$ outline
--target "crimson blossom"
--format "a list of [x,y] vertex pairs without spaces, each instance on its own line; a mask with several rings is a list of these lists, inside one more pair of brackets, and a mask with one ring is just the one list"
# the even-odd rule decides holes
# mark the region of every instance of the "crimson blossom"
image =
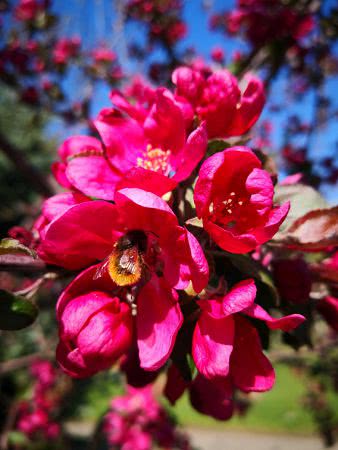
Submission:
[[218,298],[198,301],[201,310],[201,314],[197,322],[193,337],[192,354],[197,368],[202,375],[209,379],[230,376],[235,386],[245,392],[270,390],[275,380],[274,370],[271,364],[262,352],[259,336],[254,326],[240,314],[264,321],[269,328],[290,331],[296,327],[306,319],[298,313],[276,319],[271,317],[262,307],[254,303],[256,295],[256,287],[253,279],[249,279],[236,284],[225,296]]
[[128,386],[127,393],[122,396],[116,397],[112,400],[109,412],[105,416],[103,429],[107,437],[108,442],[114,449],[117,446],[123,450],[150,450],[155,447],[169,450],[192,450],[187,436],[177,429],[176,425],[155,397],[150,386],[141,389]]
[[248,279],[237,283],[226,295],[199,300],[200,314],[194,330],[192,344],[192,355],[199,374],[189,383],[185,382],[174,364],[169,369],[165,394],[173,404],[181,396],[185,389],[189,388],[190,399],[194,407],[199,411],[220,420],[227,420],[233,415],[236,404],[234,397],[234,390],[238,389],[244,392],[263,392],[271,389],[275,382],[275,372],[269,360],[263,353],[258,332],[247,318],[262,320],[271,329],[278,329],[288,332],[300,325],[305,319],[302,315],[294,314],[278,318],[271,317],[262,307],[255,303],[256,291],[254,280]]
[[230,148],[211,156],[202,164],[196,184],[194,194],[196,209],[198,217],[203,219],[204,228],[221,248],[232,253],[246,253],[253,250],[259,245],[269,241],[277,231],[284,220],[289,210],[289,201],[280,206],[273,206],[273,200],[274,190],[272,181],[269,173],[261,168],[261,162],[249,148],[239,146]]
[[206,70],[198,70],[187,67],[179,67],[173,72],[172,80],[176,87],[176,95],[189,101],[200,120],[205,120],[209,139],[210,138],[237,136],[244,134],[253,126],[259,117],[265,102],[264,86],[260,79],[248,73],[244,78],[245,88],[242,92],[235,76],[233,76],[229,70],[224,69],[214,72]]
[[65,141],[58,151],[61,161],[54,164],[53,171],[56,178],[62,186],[78,190],[86,195],[107,200],[113,200],[116,189],[133,186],[153,192],[160,196],[174,189],[178,182],[186,179],[204,156],[207,146],[207,138],[204,123],[187,135],[187,120],[192,121],[192,112],[186,102],[181,103],[175,100],[170,92],[163,88],[158,88],[153,94],[150,108],[146,109],[129,104],[122,94],[114,92],[112,98],[119,108],[106,108],[100,112],[94,124],[102,139],[102,143],[94,137],[82,136],[74,136]]
[[[115,205],[105,201],[84,201],[56,210],[55,218],[43,227],[38,252],[43,261],[73,270],[85,269],[68,287],[60,297],[57,307],[57,313],[60,324],[60,342],[56,356],[64,370],[72,376],[81,377],[90,375],[111,365],[129,348],[133,339],[137,340],[141,367],[148,370],[155,370],[162,366],[170,355],[183,320],[176,289],[185,289],[191,281],[196,292],[200,292],[208,282],[208,266],[201,247],[194,236],[178,224],[177,218],[165,201],[154,194],[135,188],[119,190],[115,196]],[[133,329],[132,310],[137,306],[136,333]]]

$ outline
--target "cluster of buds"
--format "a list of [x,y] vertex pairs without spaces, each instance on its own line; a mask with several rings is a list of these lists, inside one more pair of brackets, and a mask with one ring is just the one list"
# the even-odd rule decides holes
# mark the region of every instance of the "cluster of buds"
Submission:
[[210,21],[213,28],[220,28],[233,35],[241,33],[245,35],[246,40],[251,43],[253,48],[268,44],[277,40],[288,38],[294,43],[311,32],[314,26],[314,20],[311,14],[298,10],[291,5],[292,2],[282,2],[279,0],[238,0],[236,9],[223,14],[215,14]]
[[155,397],[150,386],[143,388],[135,388],[128,386],[127,393],[121,397],[116,397],[112,400],[109,412],[106,414],[104,422],[104,430],[109,444],[114,448],[118,448],[122,450],[150,450],[155,447],[160,449],[173,450],[192,450],[187,436],[178,430],[175,423],[163,407],[159,403]]
[[30,372],[31,376],[34,380],[32,398],[28,401],[25,400],[19,403],[16,425],[16,429],[22,432],[31,440],[42,439],[56,439],[60,434],[60,426],[55,420],[55,414],[60,401],[59,394],[57,393],[56,386],[57,377],[60,377],[60,373],[49,361],[43,360],[37,360],[30,366]]
[[114,52],[103,43],[98,45],[88,52],[82,48],[81,38],[75,35],[62,37],[58,37],[58,24],[59,18],[53,14],[50,1],[44,0],[19,0],[16,5],[9,4],[1,10],[1,21],[10,23],[10,27],[4,28],[3,35],[0,45],[0,79],[6,84],[17,91],[19,97],[22,102],[36,107],[40,107],[53,112],[69,122],[79,119],[87,119],[87,112],[85,106],[81,108],[74,104],[70,94],[66,93],[62,81],[62,77],[66,77],[71,67],[77,67],[93,87],[97,79],[103,79],[113,86],[117,84],[123,76],[121,67]]
[[153,1],[145,0],[130,0],[127,6],[128,14],[132,19],[149,24],[148,37],[150,43],[158,41],[162,42],[166,45],[174,45],[186,35],[186,24],[181,20],[180,16],[182,12],[182,4],[181,0],[157,0]]

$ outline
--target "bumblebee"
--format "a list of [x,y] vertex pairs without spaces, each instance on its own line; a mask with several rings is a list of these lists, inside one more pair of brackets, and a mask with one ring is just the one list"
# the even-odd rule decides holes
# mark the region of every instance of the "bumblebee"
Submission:
[[119,286],[124,286],[133,285],[139,282],[144,274],[145,269],[144,256],[147,249],[147,236],[143,231],[135,230],[129,232],[123,236],[115,243],[114,248],[107,261],[107,270],[112,280]]

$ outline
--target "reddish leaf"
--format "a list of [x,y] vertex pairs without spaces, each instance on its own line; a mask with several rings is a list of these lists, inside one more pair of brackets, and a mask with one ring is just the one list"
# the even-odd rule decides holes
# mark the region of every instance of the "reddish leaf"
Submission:
[[297,219],[289,228],[287,232],[279,235],[277,242],[288,247],[304,250],[320,250],[329,247],[338,245],[338,206],[331,208],[314,210]]

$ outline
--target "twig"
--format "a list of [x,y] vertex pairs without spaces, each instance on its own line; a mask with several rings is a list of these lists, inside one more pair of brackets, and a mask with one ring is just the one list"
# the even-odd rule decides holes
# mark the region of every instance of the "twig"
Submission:
[[35,259],[29,256],[9,255],[0,255],[0,272],[3,271],[21,272],[38,273],[46,271],[46,267],[45,263],[41,260]]
[[0,363],[0,375],[25,367],[31,364],[35,359],[43,357],[51,357],[52,353],[48,351],[43,351],[45,352],[38,352],[28,355],[9,360],[4,362]]

